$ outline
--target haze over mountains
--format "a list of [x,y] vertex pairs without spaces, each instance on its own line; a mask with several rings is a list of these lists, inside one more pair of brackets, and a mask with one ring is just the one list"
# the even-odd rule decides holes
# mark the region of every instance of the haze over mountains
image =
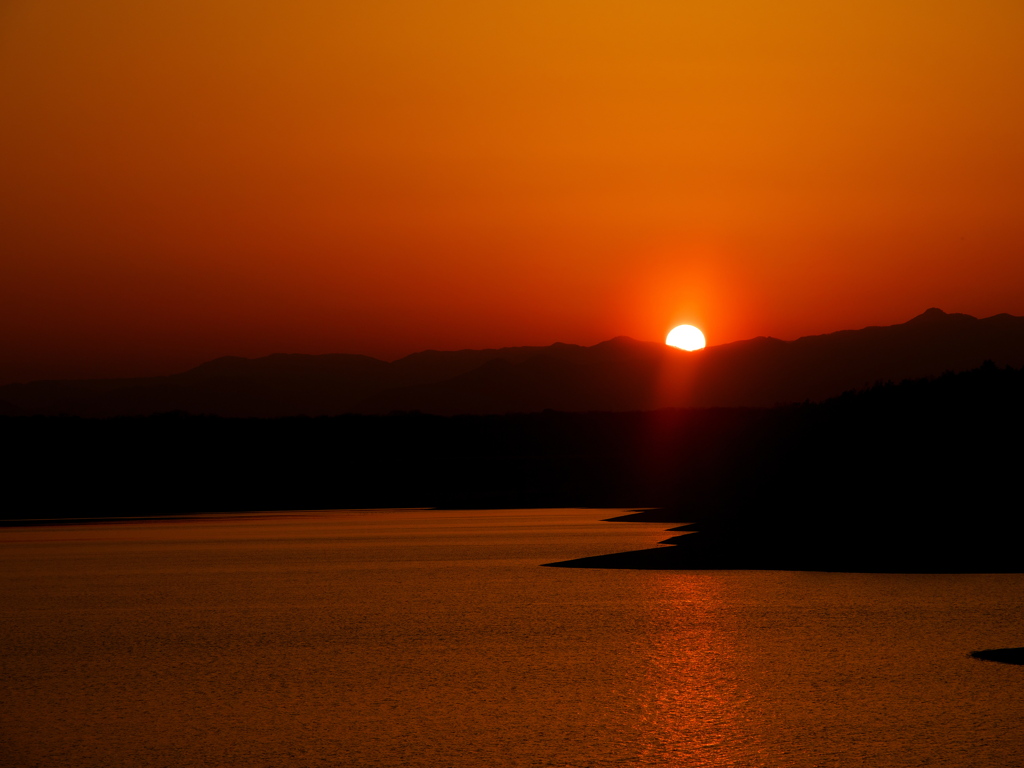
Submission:
[[983,319],[931,309],[903,324],[845,331],[787,341],[763,337],[686,352],[657,343],[621,337],[589,347],[567,344],[487,350],[423,351],[390,363],[357,354],[312,355],[278,354],[256,359],[222,357],[180,374],[152,378],[34,382],[0,387],[0,415],[63,414],[86,416],[142,415],[178,411],[200,414],[265,417],[411,411],[443,415],[557,411],[632,411],[668,407],[763,406],[823,399],[882,381],[898,381],[972,369],[987,360],[1016,367],[1024,366],[1024,318],[1003,314]]

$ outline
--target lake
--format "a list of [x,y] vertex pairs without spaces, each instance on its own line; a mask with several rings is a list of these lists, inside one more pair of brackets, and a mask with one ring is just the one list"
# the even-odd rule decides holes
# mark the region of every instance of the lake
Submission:
[[982,766],[1000,768],[1024,763],[1024,668],[970,659],[973,650],[1024,645],[1024,575],[905,575],[746,571],[645,571],[542,568],[543,563],[648,547],[669,536],[667,525],[599,522],[622,510],[557,509],[460,511],[402,510],[303,512],[112,524],[0,529],[0,756],[4,767],[269,766],[415,767],[794,766]]

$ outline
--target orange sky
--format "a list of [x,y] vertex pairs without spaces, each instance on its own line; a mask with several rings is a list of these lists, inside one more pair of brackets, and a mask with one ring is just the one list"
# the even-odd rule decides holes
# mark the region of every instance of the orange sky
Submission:
[[1018,0],[804,2],[736,0],[497,0],[290,0],[6,0],[0,11],[0,380],[173,373],[222,354],[358,352],[389,359],[418,350],[571,342],[589,345],[620,334],[653,340],[682,321],[701,326],[711,345],[762,334],[783,338],[906,320],[931,306],[983,316],[1024,310],[1024,7]]

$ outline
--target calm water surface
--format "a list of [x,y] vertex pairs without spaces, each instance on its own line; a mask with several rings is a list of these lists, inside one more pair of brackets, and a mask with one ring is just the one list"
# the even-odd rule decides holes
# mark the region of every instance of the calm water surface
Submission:
[[970,660],[970,650],[1024,645],[1024,577],[1017,575],[875,575],[778,572],[647,572],[541,568],[541,563],[650,546],[668,536],[661,525],[598,522],[613,510],[335,512],[258,515],[235,519],[0,530],[0,765],[13,767],[288,766],[525,766],[801,766],[1011,766],[1024,764],[1024,668]]

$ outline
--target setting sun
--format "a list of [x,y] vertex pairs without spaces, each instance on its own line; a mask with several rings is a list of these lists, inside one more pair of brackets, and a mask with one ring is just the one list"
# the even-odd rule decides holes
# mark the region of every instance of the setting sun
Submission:
[[688,351],[693,351],[701,349],[705,347],[706,343],[704,335],[699,329],[691,325],[681,325],[672,329],[667,336],[665,343],[672,346]]

